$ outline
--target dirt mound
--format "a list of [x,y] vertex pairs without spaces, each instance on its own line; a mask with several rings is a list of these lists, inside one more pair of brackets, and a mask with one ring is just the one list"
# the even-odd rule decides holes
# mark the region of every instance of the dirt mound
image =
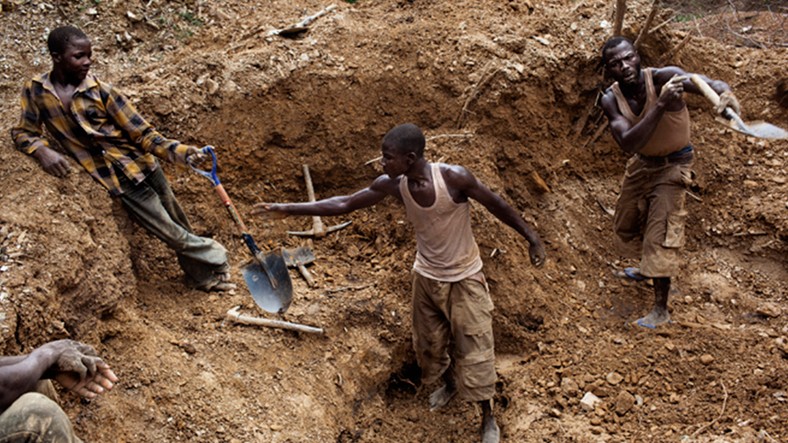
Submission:
[[[593,103],[607,83],[599,70],[598,49],[611,32],[614,8],[606,1],[400,1],[341,3],[294,40],[268,35],[328,6],[312,0],[239,3],[211,0],[200,2],[3,2],[0,129],[5,134],[16,119],[21,79],[49,68],[43,39],[51,28],[68,21],[86,29],[94,41],[95,72],[119,85],[163,132],[185,141],[217,146],[224,185],[244,215],[255,202],[306,200],[301,165],[309,163],[318,198],[355,191],[380,173],[375,163],[382,135],[394,125],[411,120],[426,130],[429,159],[464,164],[535,224],[548,245],[549,261],[543,269],[531,269],[523,241],[479,206],[472,218],[495,302],[499,421],[506,441],[779,441],[788,435],[784,414],[788,375],[786,336],[786,142],[749,139],[715,123],[705,101],[689,98],[699,174],[689,206],[687,261],[671,300],[675,324],[656,332],[631,329],[627,323],[647,310],[652,298],[650,286],[619,281],[610,271],[628,263],[613,251],[612,220],[603,208],[613,206],[626,157],[600,128],[605,119]],[[310,289],[293,273],[296,297],[285,319],[326,328],[325,337],[233,325],[223,315],[236,304],[257,315],[247,292],[212,296],[184,288],[173,254],[134,225],[89,177],[78,172],[58,181],[16,152],[7,137],[0,152],[3,210],[0,216],[0,333],[5,353],[25,351],[52,338],[67,336],[93,343],[117,370],[122,382],[110,395],[85,405],[65,395],[66,407],[86,441],[454,441],[476,441],[477,409],[462,403],[429,415],[410,346],[409,274],[415,243],[401,208],[391,201],[349,216],[326,218],[328,225],[353,220],[352,226],[313,243],[318,288]],[[786,49],[774,44],[763,48],[712,39],[703,25],[733,12],[720,10],[686,22],[679,4],[658,11],[652,24],[666,23],[643,40],[642,53],[646,64],[671,63],[729,82],[742,103],[745,118],[786,125],[788,110],[777,99],[786,71]],[[188,171],[164,167],[196,229],[228,245],[237,283],[247,253],[207,181]],[[268,225],[248,216],[247,223],[262,247],[298,246],[284,231],[308,227],[309,219],[290,219]],[[623,33],[636,39],[653,2],[630,1]],[[742,8],[736,14],[785,21],[786,11]],[[587,412],[579,402],[587,391],[601,397],[601,404]]]

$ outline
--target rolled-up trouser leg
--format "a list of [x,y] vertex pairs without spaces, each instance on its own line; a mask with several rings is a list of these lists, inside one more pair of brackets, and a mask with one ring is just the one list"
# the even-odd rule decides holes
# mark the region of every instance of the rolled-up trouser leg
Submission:
[[413,340],[424,383],[432,383],[446,370],[451,368],[461,398],[468,401],[479,401],[491,399],[495,392],[494,345],[492,327],[492,303],[482,273],[458,282],[439,282],[414,273],[413,288]]
[[55,401],[40,393],[32,392],[22,396],[0,415],[0,443],[78,443],[82,441],[74,435],[73,429],[68,417]]
[[226,251],[224,247],[214,240],[193,234],[187,218],[177,201],[166,179],[160,169],[156,169],[142,183],[134,185],[119,173],[120,180],[124,191],[120,197],[124,206],[136,221],[147,230],[163,241],[176,252],[181,268],[196,286],[202,286],[214,280],[216,272],[225,272],[228,268]]

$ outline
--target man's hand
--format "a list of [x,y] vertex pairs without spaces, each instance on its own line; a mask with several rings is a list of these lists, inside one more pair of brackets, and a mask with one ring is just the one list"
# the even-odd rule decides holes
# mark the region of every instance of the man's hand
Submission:
[[251,212],[252,215],[258,215],[265,220],[276,220],[283,219],[289,216],[286,212],[282,211],[277,204],[269,203],[260,203],[256,204]]
[[546,258],[546,254],[543,243],[539,241],[530,244],[529,250],[529,254],[530,258],[532,264],[537,267],[541,267],[544,263]]
[[48,173],[59,178],[65,177],[71,170],[68,160],[63,155],[48,147],[39,147],[32,155],[38,160],[42,168]]
[[676,100],[679,100],[684,92],[683,83],[688,77],[686,76],[674,75],[671,79],[662,86],[658,100],[664,104],[667,104]]
[[206,155],[202,153],[202,150],[194,146],[189,146],[185,156],[185,160],[187,165],[194,166],[198,165],[206,159]]
[[65,388],[83,397],[90,399],[94,398],[98,395],[112,389],[118,378],[111,369],[110,366],[97,357],[85,357],[91,360],[90,364],[95,370],[84,377],[75,372],[60,372],[55,375],[54,379]]
[[720,96],[720,100],[718,105],[713,109],[716,114],[724,115],[725,109],[729,107],[738,115],[741,115],[741,110],[740,105],[737,99],[734,94],[730,91],[724,91]]

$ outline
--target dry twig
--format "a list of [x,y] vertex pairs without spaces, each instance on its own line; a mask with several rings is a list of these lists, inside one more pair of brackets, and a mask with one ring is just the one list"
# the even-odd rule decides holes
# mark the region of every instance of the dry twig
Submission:
[[718,422],[723,415],[725,411],[728,397],[728,393],[724,384],[721,380],[720,383],[724,393],[723,403],[719,415],[713,420],[707,424],[703,426],[694,432],[691,437],[695,437],[703,431]]
[[486,66],[483,72],[490,73],[486,75],[483,74],[481,79],[477,83],[467,98],[459,115],[456,124],[456,128],[461,128],[465,114],[466,114],[471,103],[480,93],[481,88],[487,84],[497,73],[503,70],[503,67],[499,67],[493,71],[492,68],[493,62],[489,62]]

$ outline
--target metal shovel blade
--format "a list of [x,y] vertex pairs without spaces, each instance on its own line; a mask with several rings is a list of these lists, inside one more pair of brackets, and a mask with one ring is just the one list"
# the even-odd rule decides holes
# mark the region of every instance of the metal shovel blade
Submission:
[[788,131],[769,123],[760,121],[750,122],[745,123],[738,115],[729,108],[726,108],[725,116],[729,118],[727,125],[735,130],[754,137],[769,139],[784,139],[788,138]]
[[[281,255],[275,254],[259,255],[264,261],[269,273],[265,270],[259,262],[255,261],[243,267],[242,273],[255,303],[263,310],[273,313],[285,313],[292,300],[292,283],[289,276],[287,266]],[[274,287],[268,273],[277,282]]]

